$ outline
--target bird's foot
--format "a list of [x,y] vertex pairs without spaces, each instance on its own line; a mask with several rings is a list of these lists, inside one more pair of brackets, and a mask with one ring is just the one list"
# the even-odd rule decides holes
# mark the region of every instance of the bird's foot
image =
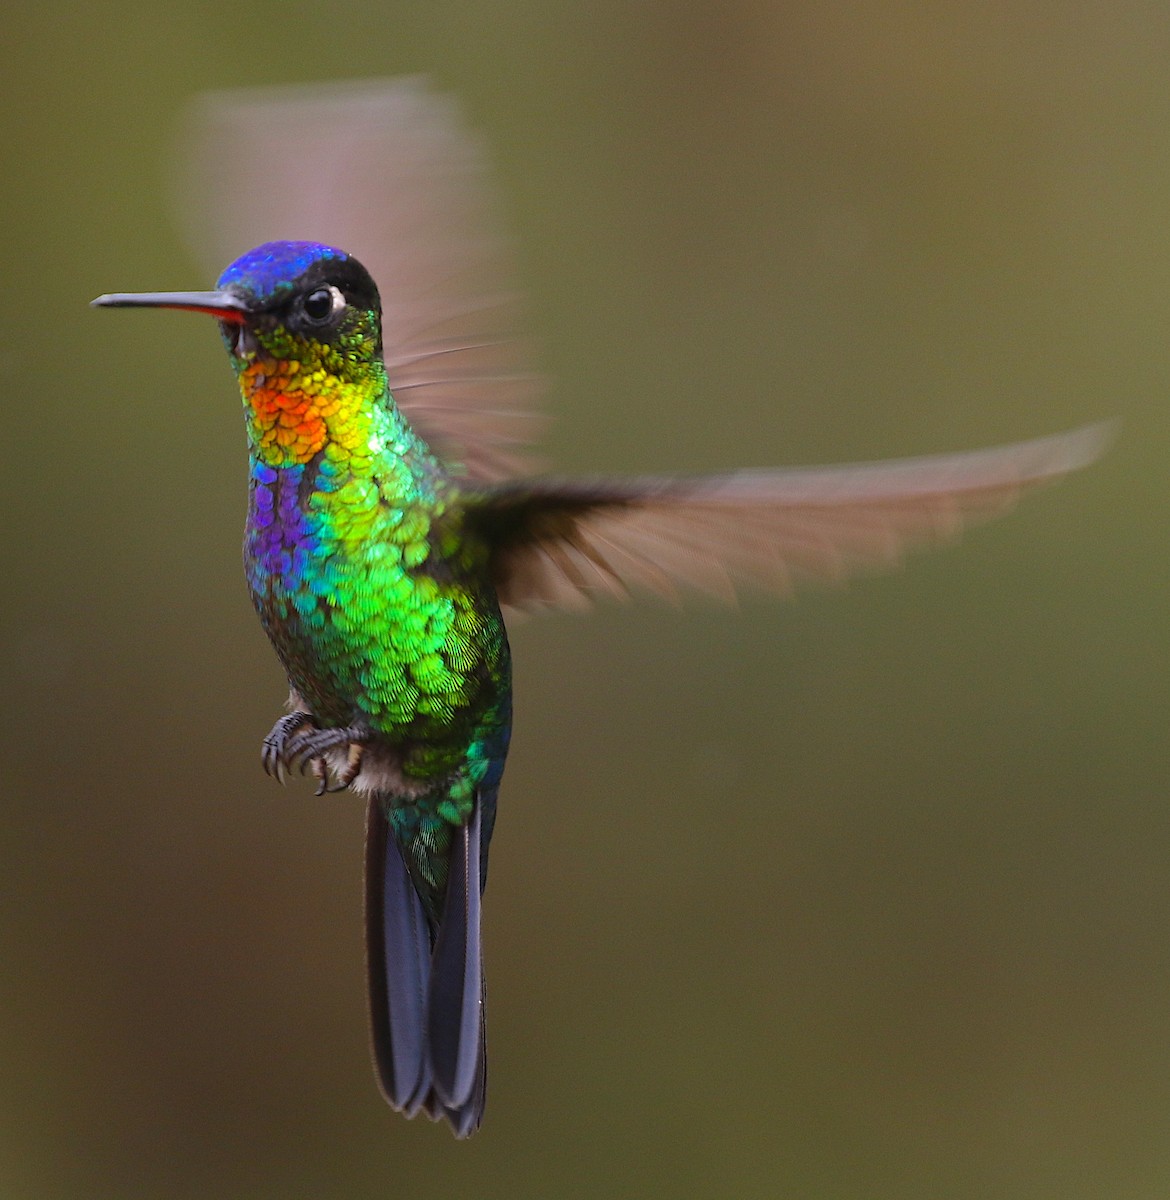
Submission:
[[[284,784],[288,772],[300,769],[302,773],[309,771],[318,782],[316,795],[345,790],[360,771],[364,743],[368,737],[368,731],[355,727],[320,729],[311,715],[301,710],[296,710],[278,720],[262,744],[262,762],[265,772]],[[335,773],[335,782],[331,785],[325,755],[328,751],[343,746],[347,748],[346,765]]]
[[[299,769],[303,772],[308,768],[318,780],[317,795],[344,790],[356,777],[360,770],[364,745],[369,736],[368,731],[356,726],[322,729],[302,723],[287,739],[283,747],[282,762],[289,771]],[[328,783],[328,772],[324,756],[327,752],[342,747],[347,749],[346,765],[336,773],[336,781],[331,787]]]

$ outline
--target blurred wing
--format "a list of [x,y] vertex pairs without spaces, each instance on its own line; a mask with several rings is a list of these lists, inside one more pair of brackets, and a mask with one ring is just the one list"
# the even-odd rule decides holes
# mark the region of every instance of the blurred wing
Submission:
[[949,541],[964,527],[1006,512],[1024,492],[1092,462],[1108,441],[1109,426],[1095,425],[1064,434],[977,452],[846,466],[755,471],[693,479],[650,478],[625,481],[536,481],[498,486],[478,496],[469,508],[469,517],[494,546],[493,572],[502,603],[519,609],[548,605],[580,607],[599,591],[624,597],[635,586],[675,599],[679,584],[730,601],[744,585],[786,595],[803,580],[837,581],[856,571],[892,566],[911,548]]
[[528,367],[528,346],[517,334],[518,295],[512,286],[508,247],[499,230],[482,146],[461,124],[453,99],[431,92],[421,77],[365,83],[207,93],[192,106],[182,206],[198,252],[215,273],[251,247],[277,238],[311,240],[337,246],[364,263],[381,290],[386,361],[393,394],[413,426],[449,461],[462,463],[474,478],[486,481],[501,479],[524,467],[522,448],[534,439],[540,427],[531,410],[541,386]]

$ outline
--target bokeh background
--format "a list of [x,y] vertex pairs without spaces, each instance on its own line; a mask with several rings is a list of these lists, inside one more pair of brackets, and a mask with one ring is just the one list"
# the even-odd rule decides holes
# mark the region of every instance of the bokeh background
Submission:
[[[127,2],[7,7],[0,89],[4,349],[0,813],[0,1196],[17,1198],[574,1197],[1152,1199],[1170,1195],[1170,762],[1167,751],[1167,458],[1170,442],[1170,10],[1142,0],[885,2],[441,0],[410,4]],[[783,604],[618,607],[529,621],[515,630],[518,724],[495,843],[486,911],[492,1065],[486,1127],[470,1144],[392,1114],[377,1097],[367,1061],[360,914],[361,805],[266,780],[257,749],[283,698],[281,675],[248,605],[239,566],[245,458],[237,398],[214,329],[178,315],[90,312],[85,302],[103,290],[207,286],[173,219],[174,142],[184,107],[201,88],[423,72],[453,93],[492,149],[552,390],[549,454],[561,469],[647,471],[850,460],[970,448],[1119,416],[1122,434],[1106,460],[1001,522],[896,574]]]

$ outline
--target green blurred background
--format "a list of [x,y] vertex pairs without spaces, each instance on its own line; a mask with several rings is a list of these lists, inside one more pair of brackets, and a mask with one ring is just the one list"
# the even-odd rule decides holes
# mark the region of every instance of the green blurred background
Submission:
[[[8,6],[1,94],[5,360],[0,860],[0,1198],[508,1197],[1161,1198],[1170,1193],[1170,799],[1167,795],[1166,453],[1170,447],[1170,9],[1150,2],[712,2],[144,3]],[[1001,522],[892,576],[736,612],[641,605],[530,621],[515,629],[518,720],[486,902],[492,1065],[488,1120],[472,1143],[393,1115],[377,1097],[367,1061],[360,913],[361,805],[266,780],[257,749],[283,698],[281,674],[249,607],[239,566],[245,463],[238,400],[214,329],[176,316],[92,313],[85,302],[103,290],[207,286],[173,220],[173,146],[184,105],[203,88],[423,71],[453,93],[493,150],[553,391],[550,457],[569,470],[689,470],[871,458],[979,447],[1117,415],[1122,436],[1105,461]]]

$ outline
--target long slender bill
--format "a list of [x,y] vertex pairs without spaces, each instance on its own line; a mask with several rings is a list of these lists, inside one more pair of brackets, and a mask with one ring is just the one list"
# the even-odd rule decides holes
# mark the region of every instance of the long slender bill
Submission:
[[224,291],[186,292],[120,293],[103,294],[90,302],[92,307],[158,307],[205,313],[224,321],[243,324],[248,312],[246,304],[238,295]]

